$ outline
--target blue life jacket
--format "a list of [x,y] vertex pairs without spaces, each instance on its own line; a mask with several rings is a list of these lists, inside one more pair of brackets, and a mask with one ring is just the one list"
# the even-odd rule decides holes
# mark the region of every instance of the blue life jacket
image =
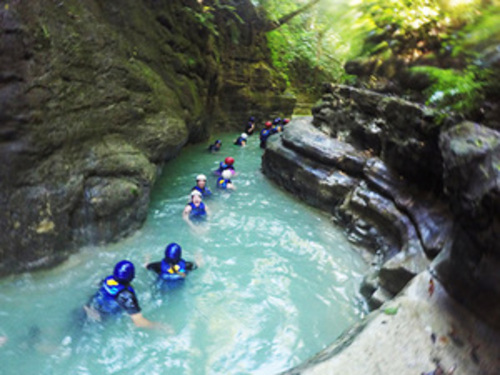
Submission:
[[262,141],[266,141],[268,137],[272,134],[271,130],[266,128],[267,129],[262,129],[260,133],[260,140]]
[[281,131],[282,131],[282,126],[280,125],[275,125],[271,130],[271,134],[275,134]]
[[180,259],[178,263],[174,265],[169,264],[164,258],[161,262],[161,273],[159,276],[162,280],[169,281],[183,280],[185,278],[179,273],[187,273],[185,260]]
[[243,141],[246,141],[240,136],[235,142],[234,144],[238,146],[242,146],[243,145]]
[[231,183],[231,180],[226,180],[222,177],[220,177],[217,181],[217,187],[223,189],[227,189],[229,183]]
[[203,218],[206,216],[206,212],[205,205],[203,202],[200,202],[200,204],[197,208],[192,201],[188,204],[190,205],[192,209],[190,213],[190,217],[195,218]]
[[203,189],[196,185],[196,186],[192,188],[192,190],[196,190],[200,192],[204,198],[208,197],[209,196],[212,194],[210,190],[207,188],[206,187],[204,188]]
[[126,286],[122,284],[115,280],[113,276],[108,276],[102,283],[101,287],[95,296],[93,302],[97,310],[102,313],[113,315],[121,312],[121,306],[116,302],[116,298],[122,291],[127,290],[134,294],[135,294],[134,289],[130,286]]

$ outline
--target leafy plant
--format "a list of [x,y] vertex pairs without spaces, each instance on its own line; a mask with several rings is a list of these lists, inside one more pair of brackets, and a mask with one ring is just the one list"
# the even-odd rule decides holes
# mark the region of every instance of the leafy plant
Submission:
[[489,73],[489,71],[481,69],[474,65],[470,65],[462,71],[450,69],[443,69],[435,67],[425,66],[415,67],[411,69],[414,72],[427,74],[432,81],[432,85],[423,92],[428,97],[427,104],[435,106],[440,109],[456,111],[462,113],[467,113],[475,109],[484,97],[484,88],[486,84]]

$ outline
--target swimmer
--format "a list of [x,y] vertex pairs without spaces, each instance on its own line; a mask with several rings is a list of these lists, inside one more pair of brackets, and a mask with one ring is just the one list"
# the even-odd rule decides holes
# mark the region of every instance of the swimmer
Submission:
[[265,124],[265,128],[261,130],[260,135],[260,147],[262,148],[266,148],[268,137],[273,134],[271,129],[272,125],[273,124],[269,121],[268,120]]
[[230,157],[226,157],[224,161],[225,162],[220,162],[219,167],[214,173],[218,175],[222,175],[220,174],[225,170],[229,170],[233,176],[234,174],[235,176],[236,171],[235,173],[234,162],[235,162],[234,158]]
[[236,188],[230,179],[232,175],[231,176],[231,172],[228,170],[224,170],[226,171],[223,171],[221,176],[217,181],[217,187],[224,190],[236,190]]
[[212,153],[218,152],[221,148],[222,146],[222,144],[221,140],[216,140],[214,144],[210,145],[208,148],[208,150]]
[[205,175],[201,174],[196,177],[196,186],[192,187],[192,191],[195,190],[199,191],[202,195],[203,198],[207,198],[207,197],[211,196],[211,192],[206,186],[207,179]]
[[207,206],[202,202],[202,194],[197,190],[193,190],[191,193],[191,201],[186,206],[183,212],[183,218],[189,225],[193,227],[192,221],[195,220],[195,221],[205,219],[209,215],[209,211]]
[[130,284],[135,276],[135,267],[130,261],[122,260],[115,265],[113,273],[102,281],[100,288],[84,308],[88,319],[95,321],[100,321],[111,316],[115,316],[125,311],[130,317],[135,325],[142,328],[165,328],[165,326],[150,321],[143,316],[134,289]]
[[183,280],[187,276],[188,272],[198,268],[199,264],[182,259],[182,247],[176,243],[170,243],[165,250],[165,256],[163,260],[147,264],[146,268],[155,272],[161,280],[168,281],[174,281]]
[[245,128],[245,134],[246,132],[249,136],[252,135],[255,130],[255,119],[252,115],[252,117],[250,117],[249,121]]
[[242,133],[236,140],[234,143],[234,145],[241,146],[246,146],[247,142],[248,135],[246,133]]

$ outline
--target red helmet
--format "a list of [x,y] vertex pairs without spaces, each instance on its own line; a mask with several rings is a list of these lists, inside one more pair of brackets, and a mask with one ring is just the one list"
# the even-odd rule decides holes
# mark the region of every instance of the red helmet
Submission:
[[272,125],[271,121],[267,121],[265,124],[265,127],[271,127]]
[[228,165],[232,165],[234,162],[235,161],[233,157],[226,157],[224,161],[224,163]]
[[283,124],[288,124],[290,121],[290,119],[286,118],[283,120]]

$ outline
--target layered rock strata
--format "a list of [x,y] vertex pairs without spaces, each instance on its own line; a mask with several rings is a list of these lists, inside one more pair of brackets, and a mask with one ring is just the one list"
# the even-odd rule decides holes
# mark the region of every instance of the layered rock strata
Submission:
[[499,239],[500,133],[469,121],[456,124],[450,120],[438,126],[435,114],[428,109],[403,100],[345,86],[328,87],[322,102],[313,110],[314,118],[295,119],[283,134],[271,140],[264,154],[262,167],[265,174],[302,199],[333,214],[335,220],[346,227],[349,237],[363,244],[374,253],[372,270],[363,283],[362,290],[373,309],[394,296],[417,274],[430,267],[451,295],[489,324],[498,328],[500,320]]

